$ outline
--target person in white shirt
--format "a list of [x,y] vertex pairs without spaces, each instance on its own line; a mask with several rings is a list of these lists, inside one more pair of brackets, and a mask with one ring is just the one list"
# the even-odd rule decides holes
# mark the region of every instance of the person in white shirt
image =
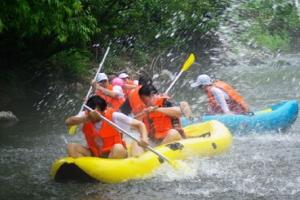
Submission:
[[196,82],[190,85],[192,86],[190,87],[198,87],[204,90],[208,97],[209,103],[209,112],[212,114],[248,114],[249,112],[249,108],[247,104],[244,100],[242,96],[228,84],[222,81],[217,81],[213,82],[209,76],[205,74],[203,74],[198,76]]
[[118,110],[120,106],[124,103],[125,99],[124,93],[122,88],[123,82],[123,80],[119,78],[115,78],[112,80],[112,84],[109,83],[107,75],[104,73],[99,73],[96,79],[96,81],[92,81],[92,86],[94,90],[94,93],[102,98],[107,102],[109,106],[115,108],[113,109]]
[[[115,158],[123,158],[129,156],[140,156],[144,151],[143,147],[148,146],[148,133],[146,127],[142,122],[115,111],[111,108],[107,108],[106,102],[100,96],[91,96],[87,102],[87,106],[96,110],[92,111],[84,111],[75,116],[70,117],[64,122],[69,126],[83,124],[83,128],[82,130],[86,138],[87,146],[75,143],[69,143],[67,146],[68,155],[75,158],[77,157],[88,156]],[[126,138],[116,129],[100,118],[98,113],[107,118],[137,138],[141,142],[137,143],[131,139]]]
[[132,80],[130,79],[128,74],[124,73],[120,73],[118,77],[122,79],[124,82],[123,90],[124,90],[125,97],[128,97],[129,93],[133,90],[138,87],[139,83],[138,85],[138,80]]

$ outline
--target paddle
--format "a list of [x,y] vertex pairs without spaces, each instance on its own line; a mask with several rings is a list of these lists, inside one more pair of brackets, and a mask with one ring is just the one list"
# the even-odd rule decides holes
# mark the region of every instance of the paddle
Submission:
[[[102,115],[98,112],[97,113],[100,118],[112,126],[128,136],[139,143],[141,141],[135,137],[119,126]],[[157,155],[158,157],[164,161],[166,161],[173,166],[177,168],[178,168],[178,165],[177,165],[173,162],[154,149],[149,145],[148,144],[145,148]],[[90,111],[95,111],[88,106],[84,104],[83,106],[89,110]]]
[[[195,61],[195,56],[192,52],[184,63],[180,71],[173,81],[167,89],[164,94],[166,94],[167,95],[170,90],[175,84],[176,82],[182,74],[183,72],[187,71],[190,67]],[[138,114],[133,118],[138,118],[145,114],[146,113],[142,112]],[[155,108],[159,108],[157,106],[153,109],[155,110]]]
[[188,70],[190,67],[195,61],[195,55],[192,53],[191,53],[188,58],[183,65],[180,71],[171,84],[166,91],[165,94],[169,94],[168,93],[170,90],[174,85],[179,78],[182,74],[183,72]]
[[[104,55],[101,62],[100,61],[98,69],[93,80],[95,81],[97,77],[97,76],[100,72],[104,63],[105,60],[109,52],[110,48],[110,43],[109,46],[108,46]],[[69,135],[74,135],[77,131],[78,126],[76,125],[72,125],[74,126],[70,126],[68,131]],[[91,85],[85,98],[85,99],[84,103],[83,103],[79,112],[79,113],[83,110],[85,102],[86,102],[90,95],[92,91],[92,87]]]

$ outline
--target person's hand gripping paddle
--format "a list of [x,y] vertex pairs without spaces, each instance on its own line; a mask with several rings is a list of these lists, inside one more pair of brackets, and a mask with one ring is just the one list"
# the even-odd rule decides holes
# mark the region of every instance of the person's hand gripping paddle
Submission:
[[[95,81],[97,77],[97,76],[100,72],[104,63],[105,60],[109,52],[110,48],[110,46],[107,47],[109,48],[107,48],[102,60],[99,65],[99,67],[97,71],[93,80]],[[68,131],[69,135],[74,135],[77,131],[78,126],[77,125],[73,125],[69,127]],[[83,104],[82,105],[80,110],[79,113],[83,110],[84,106],[84,105],[89,97],[92,91],[92,87],[91,85],[86,96]]]
[[[163,155],[159,152],[157,151],[148,144],[149,145],[143,145],[143,147],[157,155],[160,159],[160,160],[165,161],[175,168],[176,169],[182,168],[183,166],[178,163],[174,161],[172,161]],[[125,134],[134,140],[139,143],[141,143],[139,139],[132,135],[128,132],[119,126],[115,123],[111,121],[102,115],[98,112],[96,112],[101,119],[109,124],[124,134]],[[85,108],[90,111],[95,111],[89,107],[88,106],[84,104],[84,108]]]
[[[184,63],[180,71],[177,75],[173,81],[167,89],[164,94],[167,95],[171,89],[175,84],[182,74],[184,72],[188,70],[195,61],[195,56],[192,52]],[[145,114],[147,113],[144,112],[142,112],[138,114],[133,118],[138,118],[144,115]],[[157,108],[159,107],[154,107]]]

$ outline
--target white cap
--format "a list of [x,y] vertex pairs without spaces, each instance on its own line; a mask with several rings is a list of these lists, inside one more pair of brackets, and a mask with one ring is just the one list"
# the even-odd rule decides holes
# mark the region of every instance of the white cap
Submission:
[[205,86],[213,84],[212,83],[211,79],[208,75],[204,74],[202,74],[198,76],[196,82],[192,83],[191,86],[192,87],[197,87],[203,85]]
[[108,78],[106,74],[104,73],[100,73],[97,75],[96,82],[104,81],[102,80],[108,80]]
[[122,79],[124,78],[128,78],[129,76],[129,75],[125,73],[121,73],[118,77]]

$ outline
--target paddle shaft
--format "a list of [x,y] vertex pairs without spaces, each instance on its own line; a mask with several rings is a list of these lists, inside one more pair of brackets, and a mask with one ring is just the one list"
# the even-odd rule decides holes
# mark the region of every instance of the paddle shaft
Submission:
[[175,78],[171,84],[167,89],[165,92],[165,94],[169,94],[168,93],[173,86],[174,86],[176,82],[182,74],[183,72],[183,70],[181,70],[177,76]]
[[[103,57],[101,63],[100,61],[98,69],[93,80],[96,80],[97,76],[101,70],[105,60],[109,52],[110,48],[110,43]],[[83,110],[84,106],[84,105],[88,99],[92,91],[92,86],[90,86],[90,87],[82,105],[78,113],[79,113]],[[69,129],[68,133],[71,135],[75,134],[77,130],[77,126],[75,124],[74,126],[70,126]]]
[[[102,120],[103,120],[112,126],[117,129],[121,132],[125,134],[134,140],[138,142],[140,142],[139,139],[138,139],[119,126],[102,115],[98,112],[97,113]],[[167,158],[158,152],[149,145],[148,144],[145,148],[152,152],[158,156],[162,159],[168,162],[169,163],[171,163],[171,161]],[[84,104],[83,106],[89,110],[90,111],[95,111],[93,110],[88,106]]]
[[[185,62],[183,66],[178,74],[170,85],[167,89],[164,94],[166,94],[167,95],[171,89],[175,84],[176,82],[185,70],[186,72],[194,62],[195,61],[195,57],[193,53],[192,53]],[[144,115],[145,113],[146,112],[142,112],[138,114],[133,118],[138,118]],[[158,107],[159,106],[155,106],[155,109],[154,107],[153,111],[157,109]]]
[[183,72],[188,70],[195,61],[195,56],[192,52],[184,63],[179,73],[169,87],[166,91],[165,94],[169,94],[168,93],[170,90],[174,85],[179,78],[182,74]]
[[[107,48],[105,53],[103,57],[101,63],[100,61],[98,69],[93,80],[94,81],[96,80],[97,76],[100,72],[107,56],[109,52],[110,48],[110,46],[107,47],[109,48]],[[84,106],[85,103],[89,97],[92,91],[92,86],[90,86],[90,87],[87,94],[85,98],[85,101],[82,105],[80,110],[79,113],[83,110]]]
[[[174,80],[165,92],[164,94],[167,94],[170,90],[175,84],[176,82],[179,78],[183,72],[183,70],[181,70],[177,76],[176,76]],[[135,116],[134,117],[134,118],[138,118],[144,115],[145,113],[146,112],[142,112],[140,113]],[[155,110],[160,107],[156,106],[155,106],[153,110]]]

